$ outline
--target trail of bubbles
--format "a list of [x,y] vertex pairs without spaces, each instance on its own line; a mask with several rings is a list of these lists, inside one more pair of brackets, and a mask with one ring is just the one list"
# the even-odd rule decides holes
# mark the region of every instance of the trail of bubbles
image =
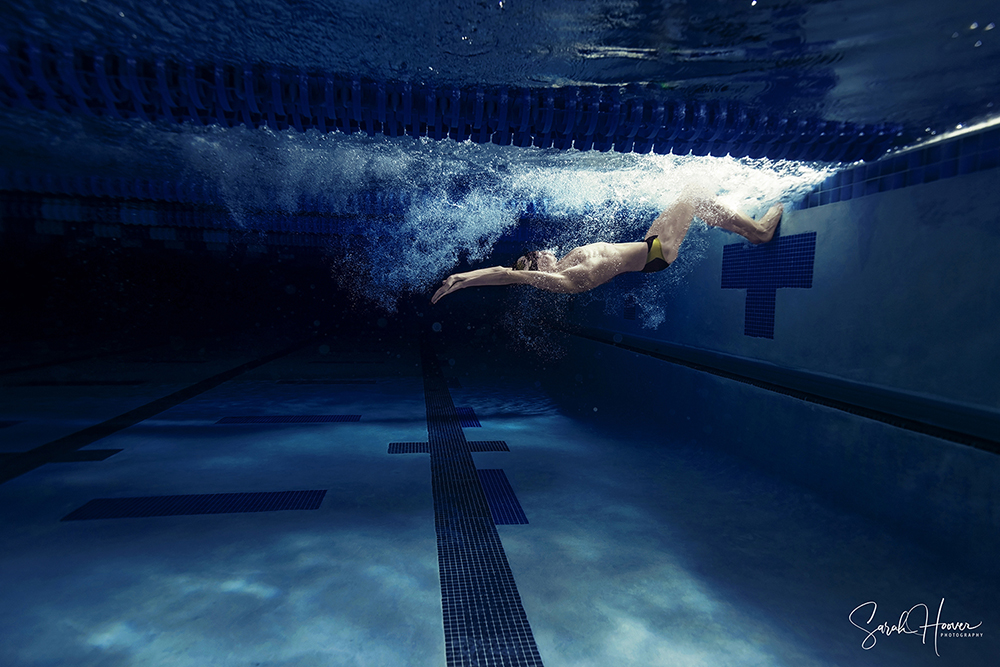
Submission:
[[[517,225],[531,203],[553,229],[544,243],[560,254],[587,242],[640,240],[652,217],[675,201],[686,184],[700,183],[717,189],[724,204],[757,216],[777,200],[800,197],[833,171],[833,166],[764,160],[543,150],[416,139],[238,129],[193,128],[185,149],[187,163],[196,173],[217,183],[235,220],[252,228],[251,211],[275,207],[291,213],[305,201],[323,201],[331,211],[351,212],[352,196],[375,190],[405,204],[399,216],[366,219],[355,229],[355,241],[334,251],[339,269],[350,274],[339,278],[359,295],[391,311],[402,294],[428,291],[463,258],[473,264],[488,259],[497,240]],[[675,285],[697,261],[706,243],[693,238],[665,281]],[[644,322],[654,326],[664,317],[660,311],[643,306]]]
[[[100,119],[52,118],[40,113],[30,118],[12,117],[2,133],[16,147],[2,160],[20,168],[58,164],[67,171],[166,180],[204,180],[217,186],[233,219],[250,233],[261,229],[256,217],[263,211],[295,213],[307,208],[339,216],[346,226],[340,242],[330,248],[337,280],[355,296],[391,311],[402,294],[427,292],[462,261],[487,262],[498,239],[521,224],[537,224],[531,236],[560,255],[586,242],[640,240],[653,217],[674,202],[687,183],[700,183],[716,189],[725,204],[756,217],[775,201],[799,198],[833,171],[836,165],[689,156],[666,156],[531,149],[406,137],[396,138],[259,129],[157,125],[137,122],[112,122]],[[631,289],[647,326],[656,326],[664,316],[642,295],[676,285],[700,259],[705,246],[695,225],[679,259],[670,269]],[[357,202],[366,195],[394,201],[393,214],[366,217]],[[22,147],[15,138],[40,135],[46,140]],[[521,222],[529,206],[545,224]],[[612,300],[627,298],[620,289],[610,287],[601,291]]]

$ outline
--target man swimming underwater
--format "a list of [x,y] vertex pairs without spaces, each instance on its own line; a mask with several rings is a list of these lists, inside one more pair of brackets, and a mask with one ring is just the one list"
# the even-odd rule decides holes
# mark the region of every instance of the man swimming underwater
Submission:
[[590,290],[626,272],[655,272],[666,268],[676,259],[679,248],[695,215],[706,223],[740,235],[755,244],[763,244],[771,240],[783,213],[783,205],[777,203],[758,221],[728,208],[696,188],[686,188],[678,201],[656,218],[647,232],[644,242],[614,243],[599,242],[575,248],[560,260],[551,251],[531,251],[519,258],[513,267],[496,266],[448,276],[432,297],[432,303],[436,303],[444,296],[463,288],[493,285],[526,284],[540,289],[560,293],[578,293]]

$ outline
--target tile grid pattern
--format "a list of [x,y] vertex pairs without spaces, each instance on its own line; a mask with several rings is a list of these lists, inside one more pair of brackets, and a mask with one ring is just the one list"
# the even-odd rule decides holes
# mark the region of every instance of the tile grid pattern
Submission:
[[429,343],[425,338],[421,350],[431,463],[432,484],[441,586],[447,667],[489,665],[520,666],[542,666],[541,660],[487,501],[446,382]]
[[[422,453],[426,454],[430,453],[430,448],[429,443],[423,442],[395,442],[388,445],[388,454]],[[510,452],[509,447],[505,441],[467,441],[470,452]]]
[[122,498],[106,498],[94,499],[62,518],[62,521],[210,514],[259,512],[287,510],[313,510],[319,508],[327,490],[304,490],[301,491],[209,494]]
[[464,428],[477,428],[482,426],[476,415],[473,408],[469,407],[457,407],[456,411],[460,421],[460,426]]
[[906,187],[928,183],[957,176],[1000,167],[1000,126],[947,141],[889,156],[875,162],[863,164],[836,173],[821,184],[799,204],[799,208],[810,208],[858,198]]
[[811,288],[815,255],[816,231],[778,238],[774,242],[758,246],[752,246],[742,243],[724,246],[721,279],[721,289],[747,289],[744,334],[748,336],[774,339],[774,327],[776,290],[782,288]]
[[515,494],[505,474],[502,469],[479,469],[477,472],[488,502],[495,525],[507,525],[528,524],[527,518],[517,499]]

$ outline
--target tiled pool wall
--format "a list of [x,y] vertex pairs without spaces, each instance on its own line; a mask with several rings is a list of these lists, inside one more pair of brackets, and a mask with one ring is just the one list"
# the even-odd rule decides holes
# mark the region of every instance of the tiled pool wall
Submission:
[[[754,247],[719,229],[700,231],[707,248],[679,285],[662,279],[662,299],[641,298],[610,309],[601,301],[574,307],[569,319],[589,339],[573,338],[573,358],[603,356],[583,380],[596,392],[606,365],[615,370],[602,380],[623,394],[622,409],[663,419],[669,433],[731,449],[768,468],[886,522],[935,539],[969,555],[989,553],[984,544],[1000,545],[1000,417],[1000,352],[995,344],[1000,318],[994,299],[1000,288],[1000,171],[997,167],[998,128],[851,168],[831,178],[799,205],[787,207],[778,242]],[[816,237],[810,268],[801,266],[804,255],[780,252],[782,240]],[[654,309],[663,308],[666,318],[656,329],[643,326]],[[801,400],[798,394],[834,397],[832,402]],[[696,370],[701,362],[721,372],[714,375]],[[690,361],[687,367],[663,360],[664,356]],[[782,392],[785,379],[797,390]],[[781,282],[790,271],[797,280]]]
[[958,138],[939,142],[893,154],[875,162],[863,164],[837,172],[819,186],[802,201],[796,204],[801,208],[810,208],[873,195],[880,193],[997,168],[1000,164],[1000,126],[988,130],[977,132]]

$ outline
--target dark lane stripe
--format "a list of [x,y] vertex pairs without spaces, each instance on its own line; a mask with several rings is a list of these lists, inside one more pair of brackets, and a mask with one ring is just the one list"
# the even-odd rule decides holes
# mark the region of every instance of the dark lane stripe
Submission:
[[290,424],[323,423],[356,422],[360,421],[361,415],[264,415],[260,416],[234,416],[224,417],[217,421],[216,424]]
[[59,381],[37,380],[6,384],[5,386],[16,387],[80,387],[103,386],[134,386],[145,384],[147,380],[81,380]]
[[542,666],[541,660],[486,498],[445,379],[426,337],[421,343],[421,351],[431,464],[432,485],[441,587],[447,666],[507,665],[512,666]]
[[245,363],[118,416],[6,459],[0,473],[0,483],[6,482],[50,462],[66,460],[74,452],[103,438],[139,423],[181,403],[210,390],[240,375],[291,353],[312,342],[307,340],[266,356]]
[[62,521],[209,514],[238,513],[291,510],[314,510],[319,508],[327,490],[306,490],[300,491],[210,494],[120,498],[106,498],[94,499],[62,518]]

